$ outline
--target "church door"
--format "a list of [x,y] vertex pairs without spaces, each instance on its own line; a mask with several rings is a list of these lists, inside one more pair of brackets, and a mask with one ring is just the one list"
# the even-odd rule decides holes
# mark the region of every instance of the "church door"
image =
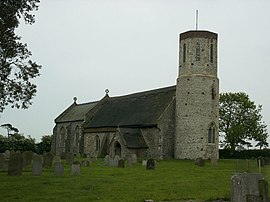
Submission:
[[117,142],[115,146],[115,155],[119,155],[117,156],[121,157],[121,146],[119,142]]

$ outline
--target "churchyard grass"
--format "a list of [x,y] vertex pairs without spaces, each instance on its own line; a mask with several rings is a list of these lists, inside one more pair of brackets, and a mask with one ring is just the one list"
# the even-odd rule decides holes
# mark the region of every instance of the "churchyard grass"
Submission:
[[[177,201],[190,199],[201,201],[219,199],[217,198],[230,199],[231,177],[237,170],[241,172],[246,170],[246,165],[248,165],[245,161],[227,160],[219,160],[218,166],[211,166],[210,161],[207,161],[204,167],[195,166],[194,161],[184,160],[164,160],[157,162],[157,167],[153,170],[147,170],[139,163],[131,167],[122,168],[112,167],[107,167],[103,165],[103,159],[99,159],[96,163],[91,163],[89,167],[81,167],[81,175],[77,176],[71,175],[69,166],[65,163],[65,169],[64,176],[54,176],[53,169],[43,169],[42,176],[32,176],[30,168],[23,172],[23,176],[8,176],[6,172],[0,172],[0,201],[142,201],[146,199],[152,199],[156,201]],[[253,172],[259,172],[254,159],[249,162],[249,170]],[[270,166],[264,166],[262,171],[269,183],[270,177]]]

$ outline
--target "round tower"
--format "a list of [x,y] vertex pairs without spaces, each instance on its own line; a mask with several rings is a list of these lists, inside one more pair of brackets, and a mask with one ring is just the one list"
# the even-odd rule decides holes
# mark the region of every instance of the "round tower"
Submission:
[[218,124],[219,85],[219,81],[217,77],[217,34],[212,32],[195,30],[197,31],[190,31],[180,34],[179,63],[179,72],[176,89],[176,120],[175,143],[175,158],[180,159],[195,159],[201,157],[205,159],[214,157],[218,158]]

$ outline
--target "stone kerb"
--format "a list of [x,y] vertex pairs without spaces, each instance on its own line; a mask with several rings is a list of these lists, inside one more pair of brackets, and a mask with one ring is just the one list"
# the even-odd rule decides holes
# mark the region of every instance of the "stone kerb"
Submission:
[[40,155],[35,155],[33,158],[32,171],[32,175],[34,176],[38,176],[42,175],[42,156]]
[[23,160],[22,156],[20,152],[15,152],[17,153],[12,153],[10,156],[9,164],[8,169],[8,175],[14,176],[18,175],[22,175],[23,161]]

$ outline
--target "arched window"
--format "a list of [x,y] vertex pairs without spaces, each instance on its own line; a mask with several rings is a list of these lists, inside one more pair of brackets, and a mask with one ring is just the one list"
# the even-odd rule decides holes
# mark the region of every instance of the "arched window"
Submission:
[[79,142],[79,135],[80,129],[79,131],[79,126],[76,126],[75,130],[74,139],[74,145],[73,143],[74,147],[77,147]]
[[117,155],[121,157],[121,146],[119,142],[116,142],[115,147],[115,155]]
[[211,44],[210,47],[210,62],[213,63],[213,44]]
[[196,43],[196,50],[195,57],[196,61],[200,61],[200,44],[198,43]]
[[96,151],[99,151],[100,149],[100,141],[99,136],[96,136],[95,140],[96,142]]
[[60,131],[60,148],[62,152],[65,152],[65,147],[67,135],[67,132],[65,127],[62,127]]
[[212,122],[208,128],[208,143],[215,143],[215,133],[216,131],[214,122],[213,124]]
[[186,44],[183,44],[183,63],[187,62],[186,61]]

